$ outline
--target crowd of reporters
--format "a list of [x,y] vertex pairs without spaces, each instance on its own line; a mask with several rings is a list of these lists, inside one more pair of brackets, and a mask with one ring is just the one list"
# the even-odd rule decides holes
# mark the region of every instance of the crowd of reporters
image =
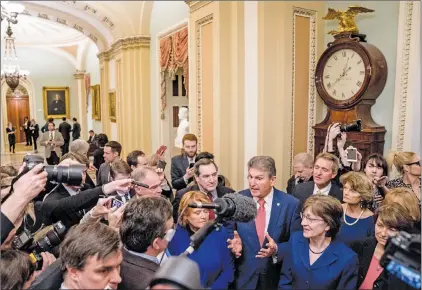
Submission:
[[[294,175],[289,179],[286,192],[275,188],[277,174],[274,160],[268,156],[255,156],[247,163],[249,188],[235,194],[254,201],[257,210],[255,219],[248,221],[226,221],[208,235],[199,247],[184,259],[175,260],[175,256],[182,255],[189,246],[193,235],[216,218],[215,211],[204,208],[190,208],[191,203],[210,203],[234,192],[228,179],[220,173],[211,153],[205,152],[197,153],[197,139],[192,133],[184,136],[182,154],[172,158],[171,166],[171,183],[165,175],[164,148],[149,156],[140,150],[130,152],[125,162],[121,157],[122,147],[117,141],[111,141],[103,134],[90,134],[89,142],[78,139],[69,144],[69,152],[60,157],[59,168],[80,168],[80,180],[65,179],[61,182],[51,183],[52,174],[41,164],[32,164],[28,158],[18,171],[2,166],[1,249],[1,275],[2,289],[138,289],[152,288],[195,289],[201,287],[215,289],[304,289],[396,289],[397,279],[379,264],[388,239],[401,231],[420,234],[420,158],[414,152],[392,152],[387,159],[378,154],[371,154],[364,161],[359,153],[357,162],[347,162],[344,149],[346,136],[334,127],[328,131],[326,149],[315,158],[302,152],[293,159]],[[399,178],[388,181],[387,176],[393,166],[400,174]],[[57,244],[51,245],[51,234],[57,237]],[[88,176],[95,171],[96,183]],[[46,236],[49,240],[48,246],[42,246]],[[30,244],[22,237],[30,237]],[[66,230],[58,234],[60,227]]]

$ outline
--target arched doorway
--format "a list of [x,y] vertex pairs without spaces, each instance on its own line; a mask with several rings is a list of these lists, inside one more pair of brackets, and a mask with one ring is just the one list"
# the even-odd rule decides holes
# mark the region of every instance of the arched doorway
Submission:
[[21,127],[24,122],[24,118],[26,117],[30,118],[30,112],[29,95],[25,87],[19,85],[14,92],[9,88],[6,94],[7,122],[12,122],[12,124],[16,129],[16,143],[21,143],[26,142],[25,134]]

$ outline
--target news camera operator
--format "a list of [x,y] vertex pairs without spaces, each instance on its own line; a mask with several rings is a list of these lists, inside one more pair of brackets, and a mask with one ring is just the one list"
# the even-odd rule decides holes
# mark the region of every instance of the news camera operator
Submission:
[[[15,224],[22,215],[22,213],[25,208],[44,188],[47,182],[47,172],[43,171],[44,164],[39,164],[16,180],[11,190],[11,193],[6,200],[2,203],[1,210],[1,244],[5,241],[9,234],[14,228]],[[27,165],[24,163],[20,171]]]
[[[44,224],[48,225],[60,221],[63,223],[66,228],[79,223],[85,213],[89,211],[97,202],[101,195],[109,195],[117,191],[126,191],[131,185],[131,179],[124,179],[122,180],[118,180],[93,189],[90,189],[80,192],[81,182],[75,184],[73,179],[71,184],[67,183],[62,183],[56,186],[56,188],[45,197],[44,201],[35,203],[35,209],[42,217]],[[81,166],[79,170],[84,170],[82,173],[82,183],[84,181],[88,164],[87,158],[75,153],[67,153],[58,167],[67,167],[77,165]]]

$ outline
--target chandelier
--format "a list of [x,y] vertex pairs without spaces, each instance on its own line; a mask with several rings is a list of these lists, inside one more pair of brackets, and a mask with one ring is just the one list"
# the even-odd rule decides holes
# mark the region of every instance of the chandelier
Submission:
[[[25,70],[20,70],[19,65],[12,64],[12,60],[16,61],[18,60],[16,52],[15,45],[13,34],[11,27],[11,23],[14,23],[8,19],[8,27],[6,31],[5,42],[4,63],[3,68],[1,71],[1,80],[4,78],[7,84],[13,92],[19,84],[21,78],[25,80],[29,73],[29,72]],[[2,20],[3,18],[3,6],[2,8]],[[15,14],[14,18],[17,22]]]
[[1,20],[2,22],[4,18],[5,19],[13,24],[17,24],[18,20],[17,21],[17,16],[18,14],[23,12],[24,10],[24,6],[22,5],[23,4],[6,1],[1,1]]

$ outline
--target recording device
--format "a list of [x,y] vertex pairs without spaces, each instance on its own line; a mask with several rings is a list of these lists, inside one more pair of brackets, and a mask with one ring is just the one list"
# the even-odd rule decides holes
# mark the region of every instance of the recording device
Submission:
[[54,248],[60,244],[68,230],[61,221],[60,221],[52,225],[52,229],[45,234],[42,238],[35,242],[34,239],[34,235],[25,229],[23,231],[20,235],[15,236],[13,243],[13,248],[19,250],[28,252],[31,262],[37,266],[37,270],[42,269],[42,259],[41,252],[51,252]]
[[229,220],[241,222],[248,222],[256,218],[257,212],[257,208],[255,203],[253,199],[249,197],[244,196],[237,193],[230,193],[225,195],[221,198],[217,198],[213,203],[205,204],[198,202],[190,203],[188,206],[192,208],[200,208],[215,209],[218,217],[224,220]]
[[189,169],[193,168],[195,164],[196,163],[190,163],[189,165]]
[[346,150],[346,160],[349,162],[357,162],[357,149],[355,147],[349,146]]
[[145,184],[144,183],[133,180],[132,181],[131,183],[137,186],[143,187],[145,188],[149,188],[149,185]]
[[358,119],[349,124],[344,124],[340,125],[340,131],[343,132],[360,132],[362,129],[362,123],[361,119]]
[[[86,165],[78,165],[74,164],[74,165],[65,166],[47,165],[44,166],[44,170],[48,173],[47,179],[49,182],[56,183],[63,183],[76,186],[81,185],[83,177],[83,173],[86,169]],[[36,155],[25,155],[22,161],[26,163],[26,166],[22,172],[16,180],[22,175],[26,173],[34,167],[39,164],[44,164],[44,158],[40,156]]]
[[112,198],[111,205],[112,208],[117,207],[115,208],[119,208],[124,205],[124,202],[119,200],[115,198]]
[[156,154],[157,155],[162,156],[165,152],[167,150],[167,146],[163,145],[162,145],[157,149]]
[[159,160],[157,164],[157,168],[159,168],[163,170],[163,172],[166,166],[166,162],[162,160]]
[[304,183],[305,182],[305,178],[301,176],[300,176],[298,177],[297,178],[297,184]]
[[421,289],[421,234],[412,234],[402,231],[398,235],[390,238],[387,242],[384,254],[380,260],[380,264],[382,267],[405,283],[416,289]]

